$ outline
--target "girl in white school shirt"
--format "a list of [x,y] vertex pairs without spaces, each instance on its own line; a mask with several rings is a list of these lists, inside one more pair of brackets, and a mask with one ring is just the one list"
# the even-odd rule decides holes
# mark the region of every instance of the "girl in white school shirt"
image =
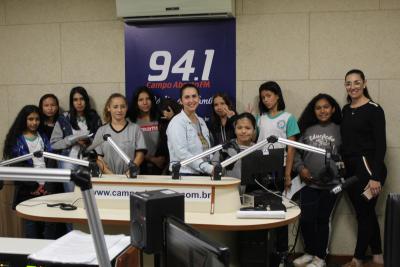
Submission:
[[[262,84],[259,88],[259,105],[260,115],[257,119],[257,123],[259,134],[257,142],[264,140],[273,134],[274,136],[291,140],[296,140],[296,137],[300,132],[297,122],[293,115],[285,111],[285,103],[280,86],[274,81],[269,81]],[[291,174],[295,152],[295,148],[281,144],[275,143],[272,148],[286,148],[284,165],[284,181],[283,185],[279,180],[275,183],[278,188],[272,188],[272,189],[281,191],[290,189],[291,185]],[[282,227],[276,228],[277,240],[276,249],[283,262],[288,252],[288,229],[287,225]],[[272,149],[270,145],[268,149]]]
[[[285,103],[280,86],[274,81],[269,81],[262,84],[259,89],[259,105],[260,115],[257,119],[258,133],[258,137],[257,142],[262,141],[272,135],[291,140],[296,140],[296,137],[300,132],[296,119],[292,114],[285,111]],[[295,149],[291,146],[287,147],[287,152],[285,156],[285,165],[284,176],[285,174],[284,189],[287,190],[291,185],[291,172],[293,164]],[[286,148],[286,145],[276,143],[272,146],[275,148]]]

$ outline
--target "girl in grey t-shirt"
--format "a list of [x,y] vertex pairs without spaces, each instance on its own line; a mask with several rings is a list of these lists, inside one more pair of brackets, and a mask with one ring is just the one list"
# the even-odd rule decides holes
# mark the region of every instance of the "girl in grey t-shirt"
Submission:
[[125,119],[128,107],[126,99],[122,94],[115,93],[110,96],[107,101],[104,110],[104,119],[107,123],[98,129],[93,143],[101,143],[96,149],[98,156],[97,163],[103,174],[126,174],[128,171],[128,166],[119,155],[111,146],[108,142],[100,142],[105,134],[109,134],[111,138],[126,155],[139,167],[143,162],[146,149],[144,138],[139,126]]
[[[307,151],[296,151],[294,163],[294,168],[299,174],[301,178],[307,185],[302,188],[300,192],[301,206],[301,212],[300,225],[305,247],[305,254],[293,261],[293,266],[312,266],[326,266],[325,259],[327,255],[327,251],[329,239],[331,215],[336,201],[336,196],[328,191],[338,183],[338,172],[334,162],[332,161],[325,162],[325,156]],[[299,124],[301,131],[301,136],[299,142],[321,148],[325,149],[332,148],[332,153],[337,154],[341,145],[340,124],[342,119],[340,106],[337,103],[330,95],[324,94],[319,94],[312,99],[303,112],[299,120]]]

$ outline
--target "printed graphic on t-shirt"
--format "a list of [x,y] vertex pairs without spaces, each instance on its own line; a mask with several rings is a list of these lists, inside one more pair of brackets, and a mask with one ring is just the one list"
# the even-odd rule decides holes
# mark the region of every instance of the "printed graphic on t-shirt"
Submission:
[[280,129],[285,129],[286,125],[286,121],[284,120],[279,120],[277,123],[277,127]]
[[314,134],[310,136],[308,136],[309,144],[316,147],[320,148],[324,148],[323,149],[331,146],[331,144],[335,144],[335,140],[334,136],[328,135],[324,133],[325,134]]
[[154,123],[149,123],[140,125],[140,127],[143,132],[151,132],[158,131],[158,123],[156,122]]

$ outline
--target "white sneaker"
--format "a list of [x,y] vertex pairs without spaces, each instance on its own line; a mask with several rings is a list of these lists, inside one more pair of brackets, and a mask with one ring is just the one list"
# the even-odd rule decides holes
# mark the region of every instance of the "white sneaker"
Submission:
[[315,256],[312,261],[308,264],[307,263],[306,267],[326,267],[326,262],[322,259],[318,258],[320,257]]
[[293,265],[296,267],[304,267],[313,260],[314,256],[313,256],[309,254],[305,254],[297,258],[293,261]]

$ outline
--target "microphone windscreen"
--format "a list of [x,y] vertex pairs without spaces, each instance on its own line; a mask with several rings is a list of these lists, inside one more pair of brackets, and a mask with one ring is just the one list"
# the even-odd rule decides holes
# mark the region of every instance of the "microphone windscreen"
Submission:
[[106,141],[107,141],[108,137],[112,136],[109,134],[104,134],[103,136],[103,140]]
[[268,137],[267,140],[269,143],[276,143],[278,141],[278,137],[273,135],[272,135]]
[[357,176],[353,176],[348,178],[347,178],[344,183],[343,182],[342,188],[345,189],[351,186],[359,180]]

